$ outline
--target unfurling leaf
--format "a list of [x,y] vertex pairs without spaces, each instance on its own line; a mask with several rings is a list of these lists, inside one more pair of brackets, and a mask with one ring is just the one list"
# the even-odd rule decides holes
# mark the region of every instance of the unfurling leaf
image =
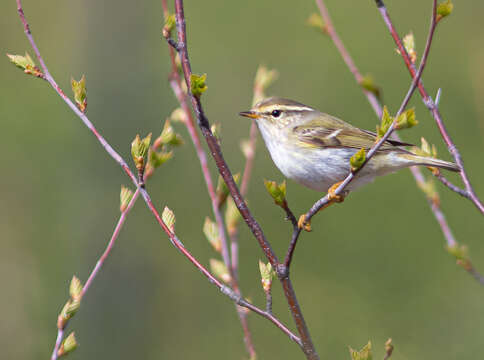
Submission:
[[174,212],[167,207],[165,205],[165,207],[162,214],[162,219],[166,226],[173,232],[174,230],[175,222],[176,220]]
[[171,123],[169,119],[168,118],[165,122],[163,129],[159,137],[154,141],[153,146],[156,149],[161,149],[163,145],[169,145],[176,146],[181,145],[183,144],[183,140],[179,134],[175,133],[174,129],[171,125]]
[[230,196],[227,200],[227,205],[225,215],[225,221],[227,229],[229,235],[233,235],[237,230],[237,226],[241,218],[240,213],[236,206],[234,201],[233,200]]
[[251,139],[242,139],[240,143],[240,147],[243,154],[246,159],[252,156],[253,156],[254,152],[252,144],[250,140]]
[[283,182],[279,184],[274,181],[266,180],[264,180],[264,183],[267,190],[270,195],[278,206],[285,207],[286,205],[286,183],[284,180]]
[[402,113],[398,116],[396,125],[396,129],[400,130],[401,129],[405,129],[410,128],[418,124],[418,121],[416,120],[415,113],[415,108],[411,108]]
[[376,97],[380,99],[381,92],[381,88],[376,84],[372,75],[368,74],[364,76],[363,76],[360,81],[359,83],[362,88],[374,94]]
[[350,160],[351,171],[353,172],[359,169],[364,163],[366,159],[366,152],[364,148],[362,148],[351,157]]
[[44,78],[44,74],[41,71],[35,64],[30,56],[26,51],[25,56],[19,55],[6,54],[12,63],[23,70],[24,70],[24,73],[33,75],[40,78]]
[[133,193],[130,189],[122,185],[121,187],[120,196],[120,211],[123,212],[127,209],[128,205],[132,199]]
[[392,339],[390,337],[385,343],[385,352],[386,354],[385,359],[387,359],[391,356],[394,349],[394,347],[392,343]]
[[59,329],[64,329],[68,321],[73,317],[80,307],[80,300],[73,300],[71,297],[66,303],[58,316],[57,323],[58,330]]
[[176,21],[175,14],[169,14],[165,17],[165,21],[163,29],[164,35],[166,31],[168,34],[173,30],[176,24]]
[[320,15],[316,13],[312,13],[308,18],[306,22],[308,26],[312,27],[324,33],[327,33],[327,29],[321,16],[322,15]]
[[385,106],[384,105],[380,126],[377,126],[377,137],[379,138],[383,137],[390,127],[393,121],[393,119],[390,115],[387,107]]
[[266,264],[259,260],[259,268],[261,276],[261,281],[264,291],[266,292],[270,291],[272,283],[273,277],[274,279],[275,273],[273,269],[272,270],[272,265],[269,263]]
[[80,280],[75,276],[74,275],[71,281],[69,291],[71,298],[75,301],[81,301],[83,286]]
[[78,81],[71,77],[71,84],[72,90],[74,94],[74,99],[77,105],[81,112],[85,113],[87,106],[87,97],[86,84],[86,80],[84,75],[82,75],[81,79]]
[[257,70],[254,82],[254,94],[253,101],[252,105],[254,105],[266,97],[265,90],[277,79],[279,75],[277,71],[273,69],[269,70],[266,66],[260,65]]
[[412,32],[404,36],[403,40],[403,44],[409,56],[412,63],[415,63],[417,59],[417,55],[415,47],[415,38]]
[[372,360],[371,344],[370,340],[367,345],[366,345],[359,351],[355,350],[351,348],[349,349],[351,357],[352,360]]
[[151,139],[151,133],[144,138],[142,140],[139,135],[136,136],[131,145],[131,152],[133,160],[137,169],[140,170],[144,169],[145,163],[145,158],[147,154],[150,145]]
[[420,148],[418,147],[413,147],[411,151],[420,156],[431,157],[436,158],[437,156],[437,151],[435,145],[430,146],[428,142],[422,136],[421,141],[422,144]]
[[206,91],[207,87],[206,82],[207,74],[200,75],[192,74],[190,76],[190,89],[192,94],[196,97],[200,97],[202,93]]
[[227,266],[221,261],[216,259],[210,259],[210,266],[212,273],[226,283],[228,283],[231,281],[231,277],[228,270]]
[[209,217],[206,217],[205,220],[203,227],[203,231],[207,239],[216,251],[219,252],[221,251],[221,241],[218,227],[216,223],[212,221]]
[[452,13],[453,9],[453,2],[452,4],[451,0],[447,0],[447,1],[439,3],[436,10],[437,14],[436,22],[437,20],[437,22],[441,20],[442,18],[446,17]]
[[63,356],[68,354],[73,351],[77,348],[78,344],[75,337],[75,333],[71,332],[62,342],[58,350],[57,356]]
[[[221,207],[225,202],[229,193],[229,190],[225,182],[221,176],[219,176],[217,185],[216,189],[216,193],[217,203],[218,207]],[[238,184],[239,183],[240,173],[233,174],[233,178],[236,184]]]

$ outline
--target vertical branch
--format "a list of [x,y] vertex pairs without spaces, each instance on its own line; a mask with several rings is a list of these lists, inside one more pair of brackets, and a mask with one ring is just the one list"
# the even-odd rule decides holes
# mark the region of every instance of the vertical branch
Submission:
[[176,47],[181,59],[182,68],[194,111],[196,115],[200,129],[209,147],[218,169],[227,186],[236,206],[261,247],[266,257],[277,272],[283,287],[285,295],[289,304],[291,312],[302,341],[304,353],[308,359],[319,359],[313,344],[289,277],[288,270],[284,265],[279,263],[278,259],[271,246],[265,237],[260,226],[249,210],[240,192],[224,159],[219,146],[210,129],[208,120],[205,114],[199,97],[192,94],[191,89],[190,76],[192,75],[190,63],[187,50],[186,27],[182,0],[175,0],[175,8],[177,32],[178,36]]

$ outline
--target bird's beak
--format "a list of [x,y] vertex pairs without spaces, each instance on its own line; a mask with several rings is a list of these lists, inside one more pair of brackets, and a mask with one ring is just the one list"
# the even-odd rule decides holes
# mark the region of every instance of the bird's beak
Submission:
[[255,119],[259,118],[259,116],[256,112],[252,111],[243,111],[245,112],[240,112],[239,115],[242,116],[250,118]]

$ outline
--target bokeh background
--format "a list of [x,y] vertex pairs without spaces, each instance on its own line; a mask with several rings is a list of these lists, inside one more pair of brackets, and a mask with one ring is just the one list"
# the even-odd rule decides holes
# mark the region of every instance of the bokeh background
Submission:
[[[298,296],[321,358],[348,359],[347,346],[360,347],[371,339],[378,359],[383,353],[383,344],[389,336],[395,340],[394,359],[476,359],[482,352],[484,333],[484,289],[457,265],[444,248],[445,240],[422,194],[407,170],[375,182],[314,219],[313,232],[302,235],[291,273]],[[0,63],[0,143],[2,175],[0,179],[0,359],[47,359],[56,337],[56,317],[67,298],[69,280],[74,273],[84,281],[103,250],[119,215],[119,185],[131,185],[117,164],[106,154],[89,132],[45,82],[23,75],[4,56]],[[84,300],[80,311],[69,325],[81,345],[71,359],[247,359],[233,304],[216,290],[170,244],[143,203],[139,200],[127,221],[114,250]],[[296,99],[370,130],[378,121],[330,40],[304,24],[316,7],[312,1],[185,1],[190,53],[194,73],[207,73],[209,90],[202,97],[209,120],[222,123],[224,155],[234,172],[242,170],[244,162],[238,143],[248,135],[249,123],[236,115],[251,105],[253,76],[259,63],[278,70],[281,76],[268,93]],[[24,7],[35,37],[52,74],[69,94],[69,77],[87,76],[89,117],[114,147],[128,160],[131,139],[138,133],[160,133],[163,121],[177,105],[167,81],[169,66],[167,44],[161,39],[162,17],[160,1],[24,1]],[[456,2],[454,13],[439,26],[424,78],[426,86],[434,95],[440,86],[443,90],[441,108],[446,125],[460,149],[477,193],[483,198],[484,96],[482,1]],[[338,31],[362,72],[372,74],[383,90],[385,104],[395,112],[409,86],[409,77],[373,1],[326,1]],[[150,180],[148,188],[159,210],[166,204],[177,213],[177,233],[187,246],[204,264],[215,255],[201,232],[203,220],[212,210],[190,141]],[[287,247],[290,228],[266,193],[261,179],[283,180],[259,139],[249,197],[251,208],[280,257]],[[468,245],[476,267],[484,272],[484,220],[471,203],[439,185],[443,208],[457,240]],[[424,47],[432,1],[388,1],[387,6],[401,34],[414,31],[419,55]],[[252,314],[250,323],[259,359],[304,358],[298,348],[271,324]],[[249,231],[241,225],[241,283],[245,295],[263,305],[257,262],[263,255]],[[0,52],[33,53],[23,33],[14,0],[0,2]],[[401,134],[406,141],[418,143],[421,136],[436,144],[442,158],[451,159],[430,116],[416,95],[411,104],[416,107],[420,126]],[[288,198],[294,211],[301,214],[321,195],[288,181]],[[293,325],[278,283],[274,287],[274,310],[286,324]],[[177,129],[189,140],[180,124]]]

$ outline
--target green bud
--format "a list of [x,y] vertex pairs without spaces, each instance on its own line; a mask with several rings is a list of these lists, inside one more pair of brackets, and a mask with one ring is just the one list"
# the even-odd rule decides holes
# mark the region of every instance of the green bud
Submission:
[[264,291],[266,292],[270,291],[272,283],[272,281],[275,275],[275,273],[272,268],[272,266],[270,262],[266,264],[259,260],[259,268],[261,276],[261,281]]
[[141,140],[139,135],[136,136],[131,145],[131,152],[133,160],[137,169],[140,170],[144,169],[145,163],[145,158],[149,148],[152,134],[151,133]]
[[58,357],[66,355],[75,350],[78,346],[78,344],[75,338],[75,333],[71,332],[63,341],[60,346],[57,353]]
[[377,86],[372,75],[368,74],[364,76],[363,76],[359,82],[360,86],[364,89],[372,93],[378,98],[380,98],[381,92],[381,87]]
[[69,292],[72,299],[76,301],[81,301],[83,286],[80,280],[75,276],[73,276],[73,277],[70,284]]
[[162,214],[162,220],[169,229],[173,232],[174,232],[174,228],[176,220],[174,212],[167,207],[165,205],[165,207]]
[[227,266],[221,261],[216,259],[210,259],[210,265],[211,271],[216,277],[220,278],[223,282],[228,283],[231,281],[231,277],[228,270]]
[[170,120],[174,122],[180,122],[185,123],[187,119],[185,111],[181,108],[179,108],[181,107],[177,108],[172,112],[170,116]]
[[69,299],[66,303],[58,316],[57,325],[58,329],[64,329],[64,328],[68,321],[69,320],[74,316],[80,307],[80,302],[79,300]]
[[390,115],[387,106],[384,106],[380,126],[377,126],[377,134],[378,138],[379,138],[383,137],[390,127],[393,121],[393,119]]
[[200,97],[202,93],[206,91],[207,87],[206,82],[207,74],[200,75],[192,74],[190,76],[190,89],[192,94],[196,97]]
[[439,3],[436,10],[437,14],[437,22],[441,20],[442,18],[446,17],[452,13],[453,9],[453,5],[451,1],[452,0],[447,0],[447,1]]
[[213,135],[219,144],[220,144],[221,140],[221,124],[218,122],[211,125],[211,131]]
[[165,31],[169,33],[173,30],[176,24],[176,21],[175,14],[169,14],[165,17],[165,21],[163,29],[164,33]]
[[408,110],[407,110],[399,115],[397,119],[396,128],[397,129],[403,129],[410,128],[418,124],[418,122],[415,117],[415,110],[416,109],[412,108]]
[[148,162],[148,166],[153,167],[151,168],[155,169],[173,157],[173,151],[161,151],[159,152],[150,150],[149,153]]
[[240,213],[235,204],[235,203],[231,197],[230,196],[227,200],[227,205],[225,215],[225,221],[227,229],[229,235],[233,235],[237,230],[237,226],[241,218]]
[[409,56],[412,63],[415,63],[417,59],[417,55],[415,47],[415,39],[413,34],[412,32],[404,36],[403,40],[403,44]]
[[87,97],[86,84],[86,80],[84,75],[82,75],[81,79],[78,81],[71,77],[71,85],[74,95],[74,99],[78,107],[83,113],[86,111],[87,105]]
[[351,348],[349,349],[352,360],[372,360],[371,344],[370,340],[367,345],[366,345],[359,351],[357,351]]
[[[216,190],[217,203],[220,208],[225,202],[229,193],[229,190],[225,182],[221,176],[219,176],[217,185]],[[236,184],[240,183],[239,182],[240,177],[240,173],[233,174],[233,178]]]
[[120,196],[120,211],[123,212],[127,209],[128,205],[132,198],[133,194],[133,192],[128,188],[122,185],[121,187]]
[[452,246],[447,246],[446,249],[449,253],[455,257],[458,265],[463,267],[464,269],[468,270],[472,269],[472,265],[468,252],[468,247],[465,245],[460,245],[456,243]]
[[277,79],[279,75],[277,71],[273,69],[269,70],[266,66],[260,65],[257,70],[254,82],[254,90],[253,105],[254,105],[265,98],[265,90]]
[[351,157],[350,160],[351,171],[353,172],[359,169],[364,163],[366,159],[366,150],[363,148],[362,148]]
[[251,142],[250,139],[244,139],[240,141],[240,146],[241,150],[244,155],[246,159],[254,155],[254,150]]
[[306,22],[308,26],[312,27],[324,33],[327,33],[327,29],[321,16],[322,15],[320,15],[316,13],[312,13],[308,18]]
[[437,156],[437,151],[435,145],[430,146],[428,142],[422,136],[421,141],[422,144],[420,148],[418,147],[413,147],[411,151],[420,156],[431,157],[436,158]]
[[208,217],[206,217],[205,220],[203,227],[203,231],[207,239],[216,251],[219,252],[221,251],[221,241],[219,232],[217,224],[214,222]]
[[163,129],[159,137],[154,141],[153,146],[156,149],[160,149],[164,146],[162,145],[167,145],[178,146],[183,144],[183,140],[180,135],[175,133],[174,129],[171,125],[171,123],[169,119],[168,118],[165,122]]
[[21,69],[24,70],[24,73],[32,75],[40,78],[44,78],[44,75],[36,65],[28,53],[26,51],[25,56],[18,55],[6,54],[10,61],[15,65]]
[[267,190],[270,195],[274,200],[275,203],[279,206],[284,207],[286,204],[286,199],[285,201],[286,193],[286,182],[284,181],[280,184],[276,183],[275,181],[271,181],[264,179],[264,183]]
[[385,351],[386,355],[385,359],[387,359],[391,356],[394,349],[394,347],[392,343],[392,339],[390,337],[385,343]]

